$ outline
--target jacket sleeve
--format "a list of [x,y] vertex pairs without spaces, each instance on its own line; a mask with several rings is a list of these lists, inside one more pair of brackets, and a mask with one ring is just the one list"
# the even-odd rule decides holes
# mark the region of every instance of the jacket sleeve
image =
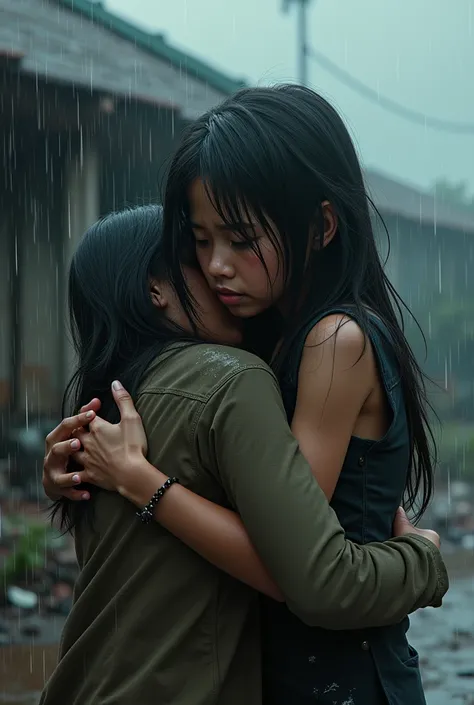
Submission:
[[207,403],[198,420],[195,433],[196,451],[202,463],[220,479],[231,502],[240,515],[258,552],[284,595],[289,609],[307,624],[332,629],[354,629],[395,623],[420,607],[439,606],[448,586],[447,572],[439,552],[431,542],[416,536],[404,536],[382,543],[359,546],[345,539],[344,532],[316,481],[289,428],[276,381],[268,369],[243,369],[226,381]]

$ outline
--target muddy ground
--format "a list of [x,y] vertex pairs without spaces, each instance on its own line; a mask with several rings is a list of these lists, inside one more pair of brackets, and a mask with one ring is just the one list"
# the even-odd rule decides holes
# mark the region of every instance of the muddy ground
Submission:
[[[410,640],[420,653],[424,681],[428,705],[474,705],[474,552],[451,554],[446,557],[450,569],[451,587],[442,608],[421,610],[412,617],[412,627],[410,631]],[[37,705],[43,684],[54,667],[58,642],[64,618],[58,616],[50,617],[42,623],[36,618],[32,618],[33,631],[40,629],[42,644],[35,643],[38,637],[23,638],[23,644],[0,647],[0,705]],[[25,624],[24,618],[15,628],[24,630]]]

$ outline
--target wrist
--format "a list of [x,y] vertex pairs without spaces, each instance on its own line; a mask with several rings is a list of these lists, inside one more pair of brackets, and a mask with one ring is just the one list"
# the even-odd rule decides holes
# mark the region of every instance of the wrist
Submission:
[[164,483],[169,478],[161,472],[147,461],[143,456],[142,458],[130,462],[129,468],[126,477],[122,478],[120,484],[116,487],[119,494],[139,508],[144,507],[150,500],[153,495]]

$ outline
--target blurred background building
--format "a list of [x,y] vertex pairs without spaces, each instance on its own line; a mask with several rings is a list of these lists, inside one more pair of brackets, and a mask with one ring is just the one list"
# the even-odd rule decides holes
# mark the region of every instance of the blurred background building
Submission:
[[[65,281],[68,259],[83,231],[102,214],[123,205],[158,200],[168,158],[184,125],[243,84],[169,45],[160,34],[147,33],[88,0],[1,0],[0,63],[2,86],[2,110],[0,133],[4,167],[0,184],[0,232],[1,242],[0,309],[2,332],[0,347],[0,405],[12,415],[56,415],[70,366],[64,321]],[[443,292],[451,297],[474,295],[472,279],[474,219],[472,211],[457,207],[375,171],[366,171],[368,188],[389,229],[392,249],[388,265],[395,286],[414,308],[431,301],[433,292]]]
[[[184,125],[245,84],[294,79],[280,59],[299,56],[299,70],[313,86],[314,69],[325,73],[317,87],[332,99],[332,86],[343,85],[336,101],[352,131],[361,136],[367,188],[391,236],[387,271],[394,285],[419,320],[426,337],[428,357],[415,322],[406,316],[407,333],[420,360],[436,384],[429,389],[443,425],[440,441],[440,482],[432,518],[447,531],[448,545],[467,547],[472,565],[474,534],[472,484],[474,473],[474,213],[474,115],[473,60],[462,91],[464,116],[458,115],[450,70],[440,50],[429,52],[421,69],[414,66],[408,48],[397,52],[396,67],[389,66],[385,46],[396,31],[400,47],[406,40],[406,11],[383,0],[352,2],[290,0],[287,10],[300,12],[305,21],[295,33],[290,17],[279,16],[280,0],[243,1],[239,10],[217,0],[185,0],[172,6],[155,0],[93,2],[89,0],[0,0],[0,558],[10,555],[17,524],[5,522],[13,495],[25,526],[34,510],[24,500],[37,502],[44,435],[59,418],[62,393],[71,370],[72,357],[65,326],[67,265],[81,235],[99,216],[126,205],[160,200],[167,165]],[[433,36],[426,45],[440,47],[441,37],[449,43],[449,55],[460,77],[466,69],[462,63],[468,36],[474,36],[474,1],[458,0],[447,8],[443,0],[414,0],[410,11]],[[422,71],[435,73],[439,87],[427,101],[431,118],[382,95],[378,85],[366,85],[341,66],[341,57],[356,56],[360,70],[372,71],[375,56],[379,57],[381,74],[392,87],[403,81],[409,96],[416,96]],[[37,673],[27,688],[39,690],[44,673],[42,654],[28,673]],[[373,213],[383,254],[388,254],[384,223]],[[332,50],[340,64],[321,53],[322,35],[318,22],[334,31],[325,33],[325,50]],[[184,49],[164,37],[155,27],[172,27]],[[445,704],[448,690],[429,705]],[[411,39],[412,45],[428,41],[421,35]],[[444,120],[434,114],[436,105],[448,117]],[[19,672],[32,660],[22,656]],[[218,70],[210,64],[217,60],[226,68]],[[354,104],[347,100],[347,90],[355,94]],[[25,566],[33,558],[25,548]],[[362,112],[367,101],[375,112]],[[421,20],[432,11],[430,24]],[[197,46],[202,59],[193,56]]]

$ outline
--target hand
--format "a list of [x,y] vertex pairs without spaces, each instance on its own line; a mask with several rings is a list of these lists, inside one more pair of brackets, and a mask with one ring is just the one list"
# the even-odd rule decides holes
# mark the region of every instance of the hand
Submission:
[[80,479],[72,474],[66,472],[69,459],[80,447],[80,442],[71,435],[77,429],[88,425],[95,418],[97,410],[101,407],[99,399],[93,399],[90,403],[82,408],[79,414],[63,419],[59,425],[48,434],[45,441],[45,454],[43,468],[43,477],[42,482],[45,493],[52,501],[59,500],[62,496],[75,501],[89,499],[89,493],[71,487],[80,483]]
[[420,529],[414,526],[409,520],[403,508],[399,506],[393,526],[394,536],[399,536],[408,535],[408,534],[421,536],[430,541],[439,549],[441,543],[440,536],[435,531],[426,529]]
[[118,381],[112,384],[112,394],[120,412],[121,421],[117,424],[112,424],[97,416],[89,425],[89,432],[82,429],[75,430],[74,436],[81,442],[83,450],[74,454],[74,459],[85,469],[78,474],[80,481],[90,483],[110,491],[119,491],[135,482],[135,470],[143,461],[147,451],[147,441],[140,416],[137,412],[130,396]]

